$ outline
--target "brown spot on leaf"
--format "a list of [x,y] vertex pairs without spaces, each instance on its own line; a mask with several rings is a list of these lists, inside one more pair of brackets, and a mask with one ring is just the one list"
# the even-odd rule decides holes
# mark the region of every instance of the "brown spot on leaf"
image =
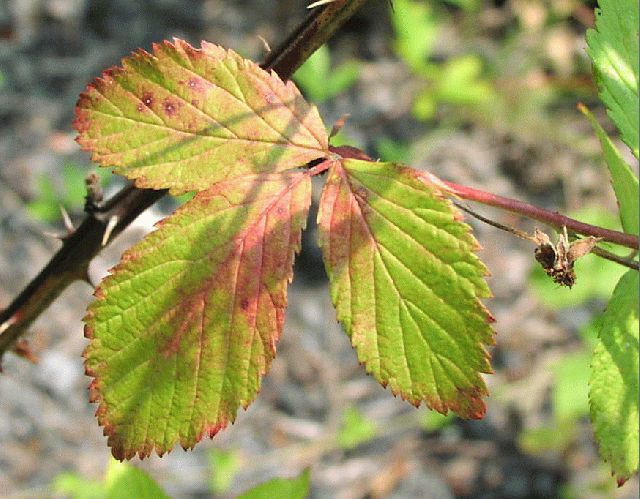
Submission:
[[141,99],[142,103],[149,108],[153,105],[154,99],[153,94],[150,92],[146,92],[142,95]]

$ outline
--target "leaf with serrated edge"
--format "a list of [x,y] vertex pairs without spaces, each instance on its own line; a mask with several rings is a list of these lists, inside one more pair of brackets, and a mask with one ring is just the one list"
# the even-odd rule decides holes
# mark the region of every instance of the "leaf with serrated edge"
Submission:
[[422,402],[445,415],[449,409],[465,418],[482,418],[486,409],[482,396],[488,393],[480,373],[491,373],[486,346],[493,344],[492,318],[479,299],[491,295],[484,279],[487,270],[474,253],[478,245],[450,202],[415,170],[393,164],[346,159],[332,165],[322,196],[319,215],[320,239],[338,318],[348,333],[361,361],[377,380],[416,406]]
[[87,374],[94,378],[90,387],[92,401],[100,403],[96,414],[117,459],[148,456],[155,449],[160,456],[177,442],[189,449],[206,434],[212,436],[235,419],[238,406],[246,407],[255,399],[262,378],[275,354],[275,345],[283,327],[287,284],[291,279],[294,253],[299,249],[301,230],[305,223],[311,196],[309,174],[301,172],[285,172],[280,174],[251,175],[221,182],[198,194],[173,215],[159,223],[159,228],[125,253],[121,262],[96,290],[96,299],[87,310],[85,333],[91,341],[85,352]]
[[82,148],[91,151],[93,160],[135,181],[138,188],[168,188],[174,194],[205,189],[217,181],[253,173],[274,173],[298,167],[327,154],[328,142],[325,128],[315,107],[306,103],[292,81],[284,83],[274,72],[268,72],[232,51],[203,41],[201,49],[195,49],[184,41],[175,38],[174,43],[165,42],[153,46],[153,54],[140,50],[123,60],[122,67],[112,68],[93,81],[79,98],[74,125],[79,134],[78,141]]
[[604,157],[610,173],[613,188],[615,192],[619,207],[619,214],[622,226],[626,233],[639,235],[639,217],[640,207],[639,184],[638,177],[634,174],[629,165],[625,162],[617,148],[600,125],[596,119],[586,106],[580,105],[579,108],[584,115],[589,119],[600,141]]
[[634,473],[638,470],[639,454],[638,450],[639,442],[638,380],[639,366],[638,360],[639,324],[638,312],[639,294],[639,280],[637,271],[629,270],[623,275],[615,289],[605,312],[599,319],[599,338],[593,356],[589,395],[591,415],[602,457],[610,463],[612,471],[621,486]]
[[639,54],[638,26],[639,18],[638,2],[634,0],[599,0],[599,7],[596,11],[596,29],[587,31],[588,52],[593,62],[595,75],[600,90],[599,95],[607,108],[609,115],[619,129],[623,141],[629,146],[637,159],[639,152],[638,138],[639,132],[639,116],[638,112],[639,102],[638,88]]

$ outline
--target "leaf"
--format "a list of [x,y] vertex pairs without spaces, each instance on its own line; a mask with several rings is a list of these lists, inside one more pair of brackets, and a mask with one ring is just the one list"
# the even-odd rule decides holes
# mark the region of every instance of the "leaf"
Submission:
[[591,415],[602,457],[609,462],[620,485],[638,470],[639,425],[638,420],[638,382],[639,366],[638,361],[639,321],[638,317],[639,289],[638,271],[630,270],[623,275],[615,289],[606,310],[600,319],[599,340],[593,355],[589,395]]
[[580,105],[579,109],[590,121],[600,141],[602,147],[605,160],[610,172],[612,183],[619,206],[621,223],[625,232],[632,234],[639,234],[639,216],[640,208],[639,199],[640,195],[638,178],[632,171],[630,167],[624,160],[619,152],[593,115],[586,106]]
[[107,488],[105,484],[101,482],[87,479],[73,472],[68,472],[57,475],[53,481],[52,486],[53,490],[58,494],[75,499],[100,499],[106,497],[107,492]]
[[368,442],[375,437],[378,430],[375,421],[366,417],[356,406],[348,406],[342,414],[342,422],[341,427],[337,436],[337,443],[341,448],[346,450],[353,449],[364,443]]
[[552,403],[554,415],[558,424],[568,421],[575,421],[579,418],[588,414],[588,382],[590,370],[591,353],[585,349],[582,350],[566,354],[551,366],[555,381],[552,393]]
[[594,64],[594,71],[599,88],[600,97],[608,109],[608,113],[620,131],[622,140],[629,146],[637,159],[639,152],[638,138],[639,132],[639,120],[638,109],[639,105],[638,90],[639,54],[638,29],[639,17],[638,3],[634,0],[599,0],[599,7],[596,11],[596,29],[587,31],[588,52]]
[[326,45],[321,45],[296,72],[294,76],[295,80],[300,86],[308,97],[309,97],[315,102],[323,102],[332,98],[346,90],[355,83],[359,76],[360,72],[360,64],[356,61],[348,61],[333,69],[331,66],[331,57],[329,49]]
[[328,147],[327,133],[315,107],[308,105],[292,82],[283,83],[275,73],[266,71],[232,51],[203,41],[201,49],[195,49],[183,40],[176,39],[173,43],[154,44],[153,54],[140,50],[122,61],[124,66],[110,69],[90,84],[78,101],[74,125],[79,133],[78,141],[83,148],[92,152],[92,159],[104,166],[114,167],[116,172],[136,180],[137,187],[154,188],[169,188],[172,194],[204,189],[221,180],[254,173],[273,173],[294,168],[325,155]]
[[310,471],[308,468],[296,478],[288,479],[279,478],[271,480],[259,485],[248,491],[238,496],[238,499],[270,499],[274,498],[303,499],[308,497],[310,489]]
[[246,408],[253,401],[273,357],[284,319],[287,283],[291,278],[294,252],[299,249],[301,230],[305,223],[310,200],[310,179],[307,173],[289,172],[278,174],[250,175],[219,183],[199,193],[171,216],[159,223],[158,229],[125,253],[121,262],[96,290],[97,300],[90,305],[86,318],[85,335],[92,340],[85,353],[87,374],[94,377],[90,387],[92,401],[99,402],[97,417],[106,434],[114,456],[119,459],[148,456],[155,449],[160,456],[178,441],[185,448],[191,448],[207,432],[211,437],[235,419],[238,406]]
[[237,451],[231,450],[227,451],[220,449],[212,449],[209,455],[209,488],[215,494],[219,495],[228,492],[236,475],[240,470],[242,466],[242,462],[241,457]]
[[429,73],[427,59],[431,56],[437,40],[439,32],[438,17],[433,7],[428,3],[411,0],[394,0],[391,10],[391,18],[394,28],[396,38],[394,42],[394,48],[396,52],[407,64],[412,70],[419,74]]
[[416,170],[391,164],[347,159],[332,165],[322,196],[319,215],[320,239],[338,318],[348,333],[361,361],[377,380],[416,406],[422,402],[442,413],[452,410],[462,417],[481,418],[486,410],[482,397],[488,393],[479,372],[491,372],[484,346],[493,344],[492,317],[477,298],[490,296],[490,292],[484,280],[486,269],[473,252],[479,247],[450,202],[443,197],[435,186],[425,181]]
[[106,497],[109,499],[121,499],[125,498],[146,499],[170,499],[161,487],[144,471],[132,465],[110,460],[108,467],[105,482],[108,487]]

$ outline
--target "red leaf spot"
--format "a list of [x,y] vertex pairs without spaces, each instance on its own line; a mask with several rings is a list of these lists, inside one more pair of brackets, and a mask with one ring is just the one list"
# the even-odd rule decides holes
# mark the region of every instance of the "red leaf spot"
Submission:
[[249,306],[249,302],[248,299],[244,298],[241,302],[241,304],[240,304],[243,311],[245,311],[247,310]]
[[207,85],[202,79],[194,77],[193,77],[188,80],[187,84],[188,88],[196,92],[203,92],[205,89]]
[[150,108],[154,102],[153,95],[151,92],[145,92],[142,97],[141,100],[144,105]]
[[166,98],[163,103],[163,108],[166,114],[170,117],[175,115],[177,111],[178,107],[178,106],[175,102],[168,98]]
[[197,99],[192,99],[191,102],[192,105],[196,107],[199,105],[199,100]]
[[265,100],[266,100],[268,104],[272,105],[276,104],[278,100],[274,93],[270,92],[269,92],[265,94]]

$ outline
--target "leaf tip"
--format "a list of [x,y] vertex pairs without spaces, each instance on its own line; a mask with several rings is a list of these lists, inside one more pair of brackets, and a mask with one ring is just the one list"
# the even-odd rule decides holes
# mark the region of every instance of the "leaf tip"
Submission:
[[618,476],[617,478],[616,476],[616,482],[619,489],[621,487],[628,481],[629,477]]

